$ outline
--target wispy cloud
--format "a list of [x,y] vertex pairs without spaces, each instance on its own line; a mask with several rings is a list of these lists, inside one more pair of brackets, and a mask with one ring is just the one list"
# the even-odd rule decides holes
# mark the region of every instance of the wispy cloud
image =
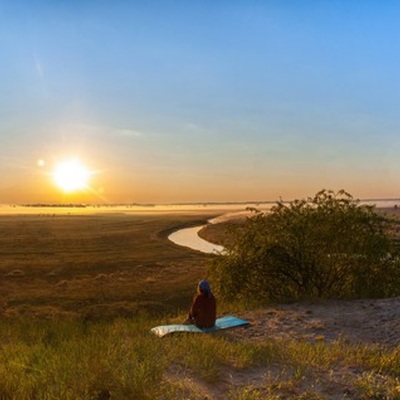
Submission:
[[189,122],[184,125],[184,129],[185,129],[193,131],[203,131],[203,128],[198,125],[197,125],[193,123]]
[[144,134],[143,133],[133,129],[115,129],[117,130],[113,130],[113,133],[118,136],[129,138],[139,138],[144,136]]
[[34,55],[34,59],[35,69],[37,73],[38,76],[43,83],[44,80],[44,72],[42,63],[39,58],[35,53]]
[[102,126],[93,124],[65,124],[67,125],[62,125],[59,129],[60,132],[70,135],[72,131],[75,135],[82,136],[111,137],[115,138],[117,137],[124,138],[140,138],[145,136],[144,133],[135,129],[128,128],[124,128],[109,126]]
[[214,127],[209,127],[202,125],[197,124],[189,121],[181,125],[181,129],[186,133],[189,133],[201,135],[215,135],[219,133],[218,129]]
[[109,127],[92,126],[92,130],[98,133],[101,133],[107,136],[117,137],[124,138],[141,138],[145,136],[143,132],[137,130],[132,128],[131,128]]

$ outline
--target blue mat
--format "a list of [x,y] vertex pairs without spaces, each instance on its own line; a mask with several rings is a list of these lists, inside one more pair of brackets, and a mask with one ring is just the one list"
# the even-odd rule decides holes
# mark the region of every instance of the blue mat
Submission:
[[215,325],[210,328],[199,328],[192,324],[178,324],[159,326],[152,328],[150,331],[159,337],[167,336],[166,335],[179,332],[200,333],[209,333],[214,332],[220,330],[227,329],[239,326],[248,325],[249,323],[248,321],[232,316],[226,316],[217,319]]

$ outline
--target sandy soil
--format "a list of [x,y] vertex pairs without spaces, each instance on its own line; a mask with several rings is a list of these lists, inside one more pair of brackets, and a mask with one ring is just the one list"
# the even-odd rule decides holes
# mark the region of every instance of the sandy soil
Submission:
[[251,325],[245,329],[233,331],[231,334],[238,338],[249,340],[262,340],[266,338],[289,338],[313,341],[321,340],[332,341],[341,338],[352,343],[381,344],[392,346],[400,344],[400,297],[390,299],[343,301],[332,301],[315,304],[303,304],[281,305],[260,310],[240,313],[237,315],[250,321]]

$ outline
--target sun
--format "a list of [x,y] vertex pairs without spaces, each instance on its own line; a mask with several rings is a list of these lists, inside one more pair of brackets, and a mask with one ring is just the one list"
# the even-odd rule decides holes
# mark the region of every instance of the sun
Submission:
[[55,169],[53,173],[53,178],[56,185],[62,190],[66,193],[70,193],[82,190],[88,187],[89,179],[91,175],[91,171],[86,167],[77,159],[72,159],[70,160],[64,161],[58,164]]

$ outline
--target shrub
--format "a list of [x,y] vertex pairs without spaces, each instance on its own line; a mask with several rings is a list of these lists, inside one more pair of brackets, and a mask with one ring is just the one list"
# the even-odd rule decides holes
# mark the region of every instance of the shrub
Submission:
[[400,264],[396,242],[389,232],[389,227],[392,221],[377,213],[373,206],[363,205],[343,190],[337,192],[322,190],[312,198],[293,201],[285,205],[281,200],[267,214],[253,209],[254,214],[242,225],[234,229],[230,234],[230,247],[226,253],[218,256],[210,267],[210,276],[219,295],[226,300],[243,299],[254,299],[272,301],[296,300],[310,298],[344,297],[348,298],[365,297],[382,297],[400,294]]

